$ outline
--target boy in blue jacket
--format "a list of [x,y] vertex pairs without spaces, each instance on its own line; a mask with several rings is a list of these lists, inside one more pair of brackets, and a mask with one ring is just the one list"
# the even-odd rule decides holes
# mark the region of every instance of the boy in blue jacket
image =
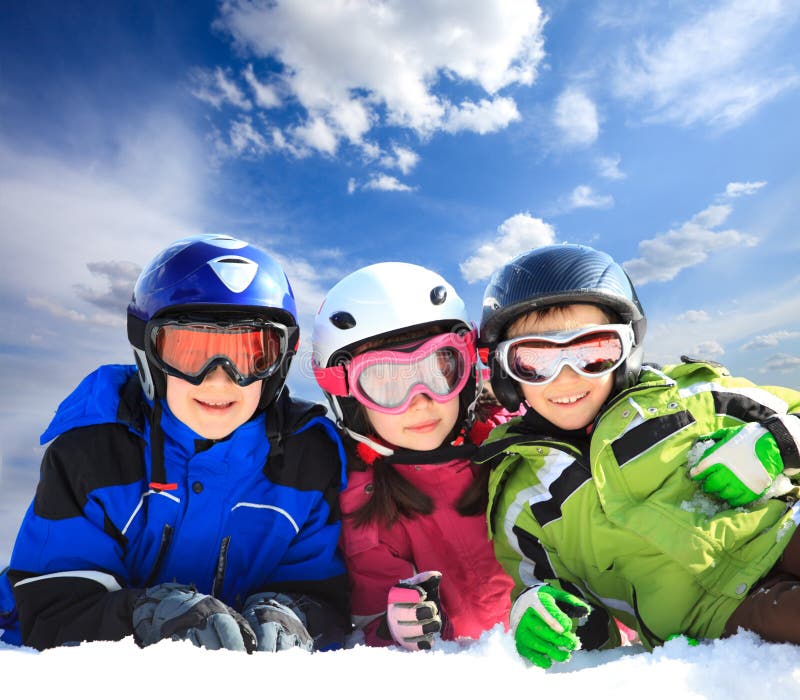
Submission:
[[156,256],[139,276],[128,310],[128,335],[137,365],[105,365],[90,374],[62,404],[41,439],[51,443],[45,451],[37,493],[22,522],[7,571],[0,579],[0,640],[41,649],[93,640],[119,640],[131,634],[142,648],[163,639],[186,640],[209,649],[276,651],[296,646],[309,650],[339,648],[349,630],[345,569],[337,545],[341,526],[337,498],[345,482],[342,445],[322,406],[292,399],[283,385],[299,339],[293,292],[281,267],[262,249],[231,237],[207,235],[179,240]]

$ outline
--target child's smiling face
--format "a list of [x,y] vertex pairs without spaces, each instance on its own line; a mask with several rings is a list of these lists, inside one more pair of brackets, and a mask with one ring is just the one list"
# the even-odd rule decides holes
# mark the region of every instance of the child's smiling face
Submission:
[[436,449],[443,443],[455,426],[459,415],[459,400],[457,396],[443,403],[436,402],[424,394],[417,394],[412,400],[407,410],[400,414],[387,414],[365,407],[366,414],[373,428],[380,437],[392,445],[401,448],[425,451]]
[[[544,385],[519,384],[527,404],[541,416],[563,430],[576,430],[590,425],[613,389],[614,372],[595,378],[586,377],[576,373],[571,367],[564,365],[554,380]],[[543,316],[533,314],[520,318],[512,324],[507,333],[508,338],[531,334],[569,330],[607,324],[611,321],[600,307],[587,304],[573,304],[553,311]]]
[[196,386],[182,379],[167,375],[166,399],[170,409],[176,417],[202,437],[213,440],[224,438],[250,419],[256,410],[260,401],[262,384],[261,380],[244,387],[238,386],[222,368],[218,366],[207,374],[202,383]]

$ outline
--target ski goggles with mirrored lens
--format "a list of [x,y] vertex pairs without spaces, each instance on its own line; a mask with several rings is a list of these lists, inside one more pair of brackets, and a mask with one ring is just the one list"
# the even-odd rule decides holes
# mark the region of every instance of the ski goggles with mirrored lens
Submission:
[[474,328],[468,332],[440,334],[428,339],[390,348],[367,351],[358,355],[348,362],[328,368],[313,367],[321,389],[335,396],[351,396],[364,406],[382,413],[399,414],[406,411],[417,394],[425,394],[438,403],[445,403],[458,395],[466,384],[477,361],[476,346],[476,332]]
[[287,350],[289,329],[282,324],[259,319],[238,320],[230,322],[171,319],[158,319],[150,323],[147,331],[148,345],[148,355],[157,367],[170,375],[178,377],[198,386],[212,369],[220,365],[237,384],[244,386],[268,377],[277,371]]
[[514,379],[525,384],[543,385],[553,381],[566,364],[580,375],[592,378],[600,377],[618,368],[627,359],[633,346],[634,336],[631,326],[623,324],[607,324],[560,332],[521,336],[498,343],[495,354],[504,371]]

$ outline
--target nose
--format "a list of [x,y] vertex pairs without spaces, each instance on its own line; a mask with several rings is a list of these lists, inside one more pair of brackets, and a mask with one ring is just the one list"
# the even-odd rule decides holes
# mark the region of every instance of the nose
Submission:
[[212,384],[225,383],[233,381],[220,364],[209,371],[206,375],[203,381],[204,384]]
[[419,393],[414,396],[409,404],[409,409],[419,407],[421,407],[421,404],[426,404],[432,401],[432,398],[425,393]]
[[558,372],[554,381],[565,380],[572,380],[580,376],[573,368],[570,364],[564,363]]

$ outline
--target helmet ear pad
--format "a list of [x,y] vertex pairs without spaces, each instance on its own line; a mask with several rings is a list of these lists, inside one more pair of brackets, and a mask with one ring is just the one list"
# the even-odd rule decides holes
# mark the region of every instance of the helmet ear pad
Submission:
[[285,385],[289,370],[299,342],[300,329],[296,326],[288,326],[289,330],[289,334],[286,351],[277,370],[270,376],[263,380],[260,402],[257,409],[262,410],[266,408],[277,399],[282,392]]
[[525,400],[518,383],[505,373],[493,349],[488,357],[492,390],[498,400],[509,412],[516,412],[519,408],[520,404]]
[[635,385],[638,381],[641,369],[644,351],[642,345],[634,345],[628,357],[621,367],[615,369],[614,386],[612,396],[614,396],[621,391]]

